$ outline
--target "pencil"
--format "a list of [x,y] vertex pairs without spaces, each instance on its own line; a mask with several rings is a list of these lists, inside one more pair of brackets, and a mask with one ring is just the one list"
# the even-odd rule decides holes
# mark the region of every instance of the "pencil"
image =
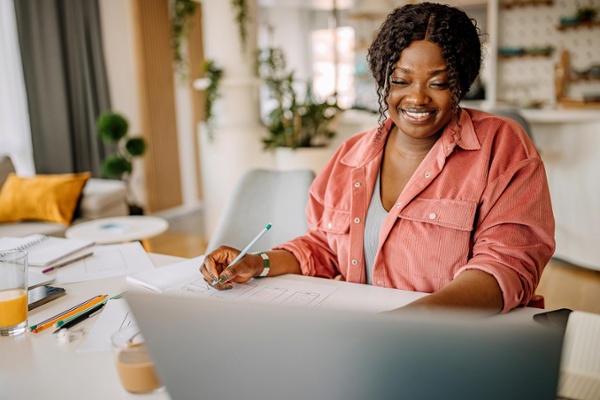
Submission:
[[61,263],[42,270],[42,273],[46,273],[51,271],[71,264],[84,259],[95,254],[92,252],[88,252],[72,259],[65,261]]
[[50,320],[42,324],[38,324],[32,331],[34,333],[38,333],[52,326],[56,322],[61,319],[64,319],[68,317],[76,314],[95,304],[102,302],[108,295],[101,295],[87,303],[82,306],[76,308],[71,311],[66,312],[65,314],[58,317]]
[[71,311],[72,311],[86,305],[97,298],[101,297],[101,295],[97,295],[85,301],[74,306],[69,309],[62,312],[39,323],[30,326],[30,330],[32,331],[38,326],[44,324],[51,321],[55,321]]
[[[228,267],[236,263],[243,258],[254,244],[271,228],[272,224],[268,223],[263,230],[261,230],[253,240],[248,244],[228,266]],[[212,284],[213,286],[218,282],[217,280],[213,280]]]
[[122,292],[114,296],[110,297],[110,299],[105,298],[104,300],[99,303],[94,304],[75,314],[67,317],[65,316],[63,317],[55,323],[55,327],[60,328],[52,333],[56,333],[61,328],[65,328],[74,325],[79,322],[80,322],[98,311],[100,311],[106,303],[110,300],[122,298],[127,292]]

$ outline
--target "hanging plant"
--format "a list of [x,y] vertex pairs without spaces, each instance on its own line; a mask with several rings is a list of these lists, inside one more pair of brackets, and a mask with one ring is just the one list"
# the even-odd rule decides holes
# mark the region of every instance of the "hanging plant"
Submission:
[[176,71],[180,73],[184,78],[186,75],[185,70],[186,60],[182,53],[181,47],[191,28],[191,17],[195,14],[198,4],[195,0],[173,0],[172,4],[171,21],[171,40],[173,56]]
[[205,95],[205,119],[207,126],[209,139],[213,139],[214,129],[213,107],[215,102],[220,96],[219,87],[223,74],[223,70],[217,66],[214,60],[206,59],[202,65],[201,69],[204,75],[204,78],[199,79],[196,87],[200,90],[204,91]]
[[234,9],[235,13],[235,20],[238,26],[238,30],[242,51],[244,52],[246,51],[247,33],[247,26],[246,26],[249,15],[248,5],[246,0],[231,0],[231,5]]

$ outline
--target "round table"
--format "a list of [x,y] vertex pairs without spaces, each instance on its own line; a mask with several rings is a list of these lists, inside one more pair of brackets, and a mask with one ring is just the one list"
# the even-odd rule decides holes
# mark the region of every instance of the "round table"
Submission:
[[168,222],[162,218],[151,216],[124,216],[122,217],[112,217],[93,220],[77,224],[67,229],[64,235],[68,238],[75,238],[92,240],[97,244],[109,244],[126,242],[139,240],[147,251],[151,251],[147,240],[164,232],[168,229]]

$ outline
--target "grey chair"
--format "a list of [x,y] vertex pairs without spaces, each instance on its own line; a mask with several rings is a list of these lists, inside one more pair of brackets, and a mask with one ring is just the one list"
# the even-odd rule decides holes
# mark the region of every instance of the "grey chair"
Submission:
[[308,229],[305,210],[308,199],[309,188],[315,176],[314,172],[310,170],[297,170],[285,171],[261,169],[252,169],[245,173],[238,182],[226,204],[223,213],[209,242],[206,250],[207,254],[221,245],[226,245],[242,250],[268,223],[272,223],[272,227],[253,247],[250,251],[268,250],[277,245],[301,235]]
[[530,125],[526,118],[516,109],[512,108],[495,108],[487,111],[496,115],[510,118],[514,120],[521,125],[531,140],[535,143],[532,133],[532,130]]

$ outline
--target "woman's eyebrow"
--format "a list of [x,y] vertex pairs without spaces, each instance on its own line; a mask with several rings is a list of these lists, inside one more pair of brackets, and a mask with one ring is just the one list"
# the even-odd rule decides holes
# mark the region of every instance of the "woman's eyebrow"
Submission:
[[[447,68],[443,68],[441,69],[437,69],[429,71],[426,73],[430,76],[436,76],[447,72]],[[412,69],[403,67],[397,67],[393,70],[395,71],[408,74],[412,73],[413,71]]]

